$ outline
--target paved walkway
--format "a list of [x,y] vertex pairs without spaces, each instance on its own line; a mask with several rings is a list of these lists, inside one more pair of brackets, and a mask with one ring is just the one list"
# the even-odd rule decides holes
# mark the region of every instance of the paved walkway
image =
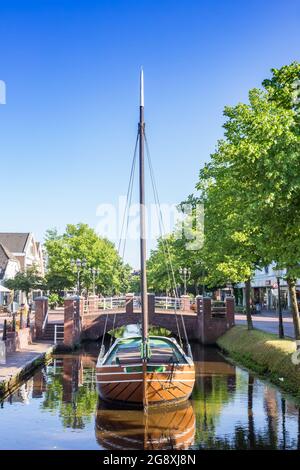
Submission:
[[[252,315],[253,324],[255,328],[271,333],[278,334],[278,314],[273,311],[264,311],[261,313]],[[284,332],[286,337],[294,338],[294,330],[292,317],[290,313],[284,311],[283,315],[284,327]],[[246,324],[246,318],[245,314],[236,314],[235,317],[236,324]]]
[[25,367],[45,353],[54,345],[50,343],[42,341],[36,341],[30,345],[20,351],[8,354],[6,358],[5,364],[0,364],[0,382],[18,374]]

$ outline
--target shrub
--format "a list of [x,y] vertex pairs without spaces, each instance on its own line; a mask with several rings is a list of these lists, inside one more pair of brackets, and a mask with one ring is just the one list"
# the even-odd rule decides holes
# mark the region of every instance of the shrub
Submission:
[[60,299],[58,295],[59,294],[53,293],[49,295],[48,300],[49,307],[52,309],[55,309],[58,304]]

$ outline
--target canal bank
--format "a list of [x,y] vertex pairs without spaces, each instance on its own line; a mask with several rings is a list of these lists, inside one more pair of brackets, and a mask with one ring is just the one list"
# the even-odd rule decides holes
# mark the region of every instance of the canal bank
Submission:
[[300,363],[297,365],[293,363],[293,354],[296,350],[296,342],[289,339],[279,339],[278,336],[255,329],[249,331],[245,326],[235,326],[217,340],[218,346],[231,358],[236,362],[257,373],[294,396],[300,401]]
[[39,366],[43,365],[50,359],[54,349],[54,345],[48,342],[39,341],[35,341],[22,350],[11,353],[7,355],[5,363],[0,366],[0,399],[8,395],[21,385],[22,382],[28,378],[35,370]]

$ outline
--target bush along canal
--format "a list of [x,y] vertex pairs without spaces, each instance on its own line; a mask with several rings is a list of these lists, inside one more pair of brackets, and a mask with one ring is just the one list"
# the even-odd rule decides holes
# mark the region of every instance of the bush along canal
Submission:
[[196,383],[191,400],[187,403],[173,409],[169,407],[158,412],[150,411],[147,421],[147,434],[145,438],[145,422],[142,411],[114,409],[109,407],[99,400],[96,390],[95,367],[100,344],[88,343],[80,350],[73,353],[55,353],[50,363],[36,370],[17,390],[2,401],[0,408],[0,449],[143,449],[249,449],[300,449],[300,411],[296,401],[268,382],[227,360],[217,348],[194,345],[193,350],[196,372]]

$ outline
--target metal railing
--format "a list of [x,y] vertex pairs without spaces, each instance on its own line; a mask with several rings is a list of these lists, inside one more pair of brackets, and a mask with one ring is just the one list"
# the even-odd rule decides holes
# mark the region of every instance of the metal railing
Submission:
[[167,310],[180,310],[181,308],[181,299],[176,297],[167,297],[169,296],[163,297],[155,296],[155,307],[156,309]]
[[[83,311],[85,315],[91,312],[107,310],[118,310],[125,311],[126,307],[126,302],[131,301],[132,297],[119,296],[121,297],[103,297],[96,300],[96,304],[95,303],[91,304],[89,300],[85,300]],[[184,306],[187,307],[187,301],[190,307],[186,310],[196,311],[197,307],[197,299],[189,299],[191,300],[184,299],[184,305],[181,297],[159,296],[155,296],[154,305],[156,310],[173,311],[177,311],[184,309]],[[137,310],[141,309],[141,296],[133,296],[133,309]],[[200,299],[200,308],[202,308],[202,304]],[[93,299],[92,302],[95,302]]]
[[64,325],[62,324],[55,324],[54,327],[54,343],[55,345],[59,343],[57,342],[63,342],[64,340]]
[[47,310],[42,326],[42,332],[44,332],[48,322],[48,316],[49,308],[47,308]]
[[126,304],[126,297],[108,297],[106,298],[100,298],[99,301],[98,305],[99,309],[107,310],[108,309],[118,309],[125,308]]
[[226,302],[224,301],[216,301],[212,300],[211,307],[211,316],[215,318],[222,318],[226,317]]

